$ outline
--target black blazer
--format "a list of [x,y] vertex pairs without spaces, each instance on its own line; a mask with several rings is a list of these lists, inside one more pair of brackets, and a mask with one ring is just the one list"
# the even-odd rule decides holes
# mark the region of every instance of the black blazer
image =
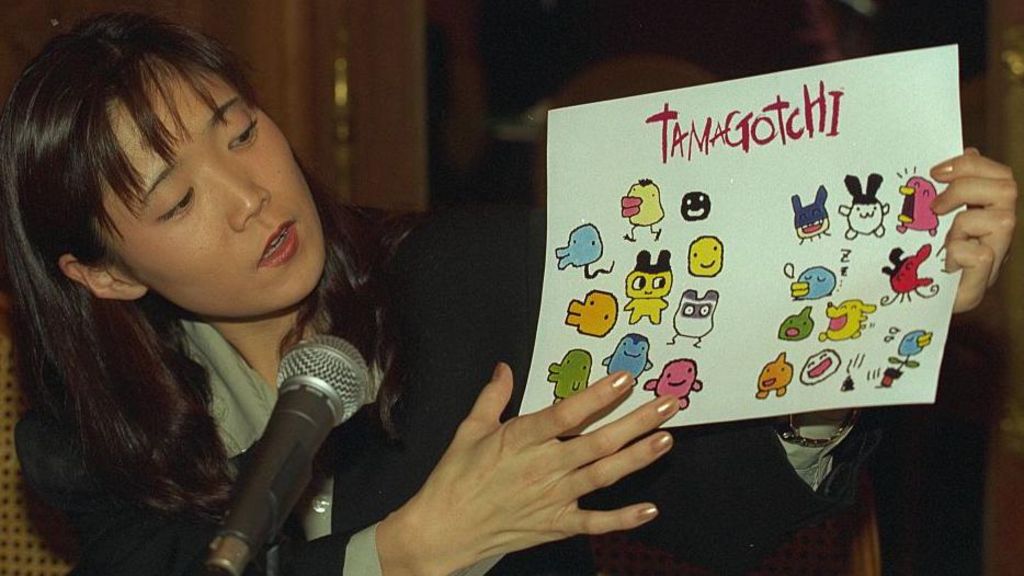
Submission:
[[[498,361],[508,362],[516,376],[516,393],[507,415],[516,414],[531,359],[543,277],[545,227],[543,213],[511,208],[484,208],[435,214],[404,240],[389,269],[388,283],[399,341],[398,365],[403,375],[403,396],[395,411],[398,441],[383,433],[367,408],[333,432],[328,442],[335,479],[332,536],[307,543],[295,538],[281,548],[281,564],[286,574],[340,574],[347,536],[385,517],[415,493],[436,463]],[[765,420],[734,423],[674,429],[675,448],[654,465],[585,500],[584,507],[607,508],[643,500],[655,501],[661,510],[658,518],[630,535],[672,552],[680,559],[728,573],[739,573],[753,566],[795,529],[815,522],[852,501],[857,470],[878,438],[875,430],[861,425],[837,450],[833,471],[816,493],[794,473],[772,427]],[[18,454],[30,486],[69,516],[81,538],[80,574],[187,574],[198,569],[215,527],[164,517],[112,498],[86,478],[61,429],[31,415],[17,426]],[[491,574],[584,574],[593,571],[585,539],[574,539],[507,556]]]

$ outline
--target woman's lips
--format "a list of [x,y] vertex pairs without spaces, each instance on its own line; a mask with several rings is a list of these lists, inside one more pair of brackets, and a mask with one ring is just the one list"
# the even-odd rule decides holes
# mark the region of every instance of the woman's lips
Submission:
[[264,251],[258,264],[258,267],[274,267],[279,266],[289,261],[298,250],[299,242],[297,234],[295,229],[294,222],[290,221],[281,225],[268,240]]

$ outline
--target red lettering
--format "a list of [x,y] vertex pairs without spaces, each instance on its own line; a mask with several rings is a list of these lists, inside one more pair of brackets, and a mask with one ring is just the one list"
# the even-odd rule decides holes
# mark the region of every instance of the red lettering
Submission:
[[[758,116],[755,120],[752,126],[751,133],[754,141],[759,145],[765,145],[771,142],[775,138],[777,131],[775,126],[770,118],[766,116]],[[758,127],[767,124],[770,131],[768,135],[763,138],[759,137]]]
[[825,128],[825,117],[826,113],[825,108],[826,104],[824,90],[824,81],[819,82],[818,96],[812,100],[807,86],[805,85],[803,91],[804,96],[805,126],[809,137],[813,138],[815,131],[815,119],[817,119],[817,132],[824,132]]
[[735,142],[730,139],[726,140],[729,145],[733,147],[741,147],[744,152],[749,152],[750,136],[750,123],[753,113],[747,113],[739,122],[737,126],[740,131],[740,140]]
[[698,135],[697,129],[694,123],[691,121],[691,149],[694,142],[696,142],[697,148],[706,155],[710,152],[710,136],[712,128],[712,120],[709,116],[706,120],[702,134]]
[[787,132],[784,128],[785,124],[784,111],[790,107],[790,103],[782,99],[780,95],[777,95],[775,101],[762,109],[763,112],[777,112],[777,127],[778,125],[782,144],[786,145]]
[[656,123],[660,122],[662,125],[662,136],[661,140],[662,158],[663,164],[667,162],[668,154],[668,125],[669,121],[675,121],[678,117],[678,112],[670,109],[668,103],[665,103],[662,111],[653,115],[648,117],[645,121],[647,123]]
[[839,127],[840,103],[840,99],[845,93],[841,91],[830,91],[829,94],[832,98],[832,120],[830,130],[827,134],[829,136],[837,136]]
[[795,131],[793,127],[793,121],[800,116],[801,108],[794,108],[787,119],[785,125],[785,129],[786,133],[791,139],[796,140],[800,139],[803,135],[805,131],[804,128],[800,128],[799,131]]
[[675,157],[677,150],[681,158],[683,155],[683,145],[689,133],[682,130],[681,126],[677,122],[673,129],[673,134],[671,156]]

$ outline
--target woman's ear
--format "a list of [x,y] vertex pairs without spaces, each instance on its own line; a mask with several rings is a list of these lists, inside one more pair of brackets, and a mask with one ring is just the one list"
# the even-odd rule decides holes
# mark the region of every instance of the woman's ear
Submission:
[[58,260],[58,266],[65,276],[83,286],[98,298],[118,300],[135,300],[140,298],[148,292],[148,287],[113,265],[94,266],[85,264],[77,260],[74,255],[67,253],[60,256]]

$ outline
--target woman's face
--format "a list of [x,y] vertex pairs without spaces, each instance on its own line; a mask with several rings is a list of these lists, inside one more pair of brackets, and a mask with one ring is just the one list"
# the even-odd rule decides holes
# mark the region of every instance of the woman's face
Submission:
[[109,190],[103,202],[120,234],[111,235],[114,250],[119,258],[119,274],[208,320],[240,320],[273,317],[293,307],[315,288],[323,271],[325,251],[320,221],[306,181],[282,132],[261,110],[248,106],[233,88],[218,80],[206,85],[217,107],[213,110],[184,82],[171,82],[171,93],[185,129],[182,134],[175,130],[169,109],[158,110],[162,121],[178,137],[171,164],[143,144],[134,124],[122,111],[114,110],[114,123],[120,144],[140,176],[145,191],[140,208],[133,213]]

